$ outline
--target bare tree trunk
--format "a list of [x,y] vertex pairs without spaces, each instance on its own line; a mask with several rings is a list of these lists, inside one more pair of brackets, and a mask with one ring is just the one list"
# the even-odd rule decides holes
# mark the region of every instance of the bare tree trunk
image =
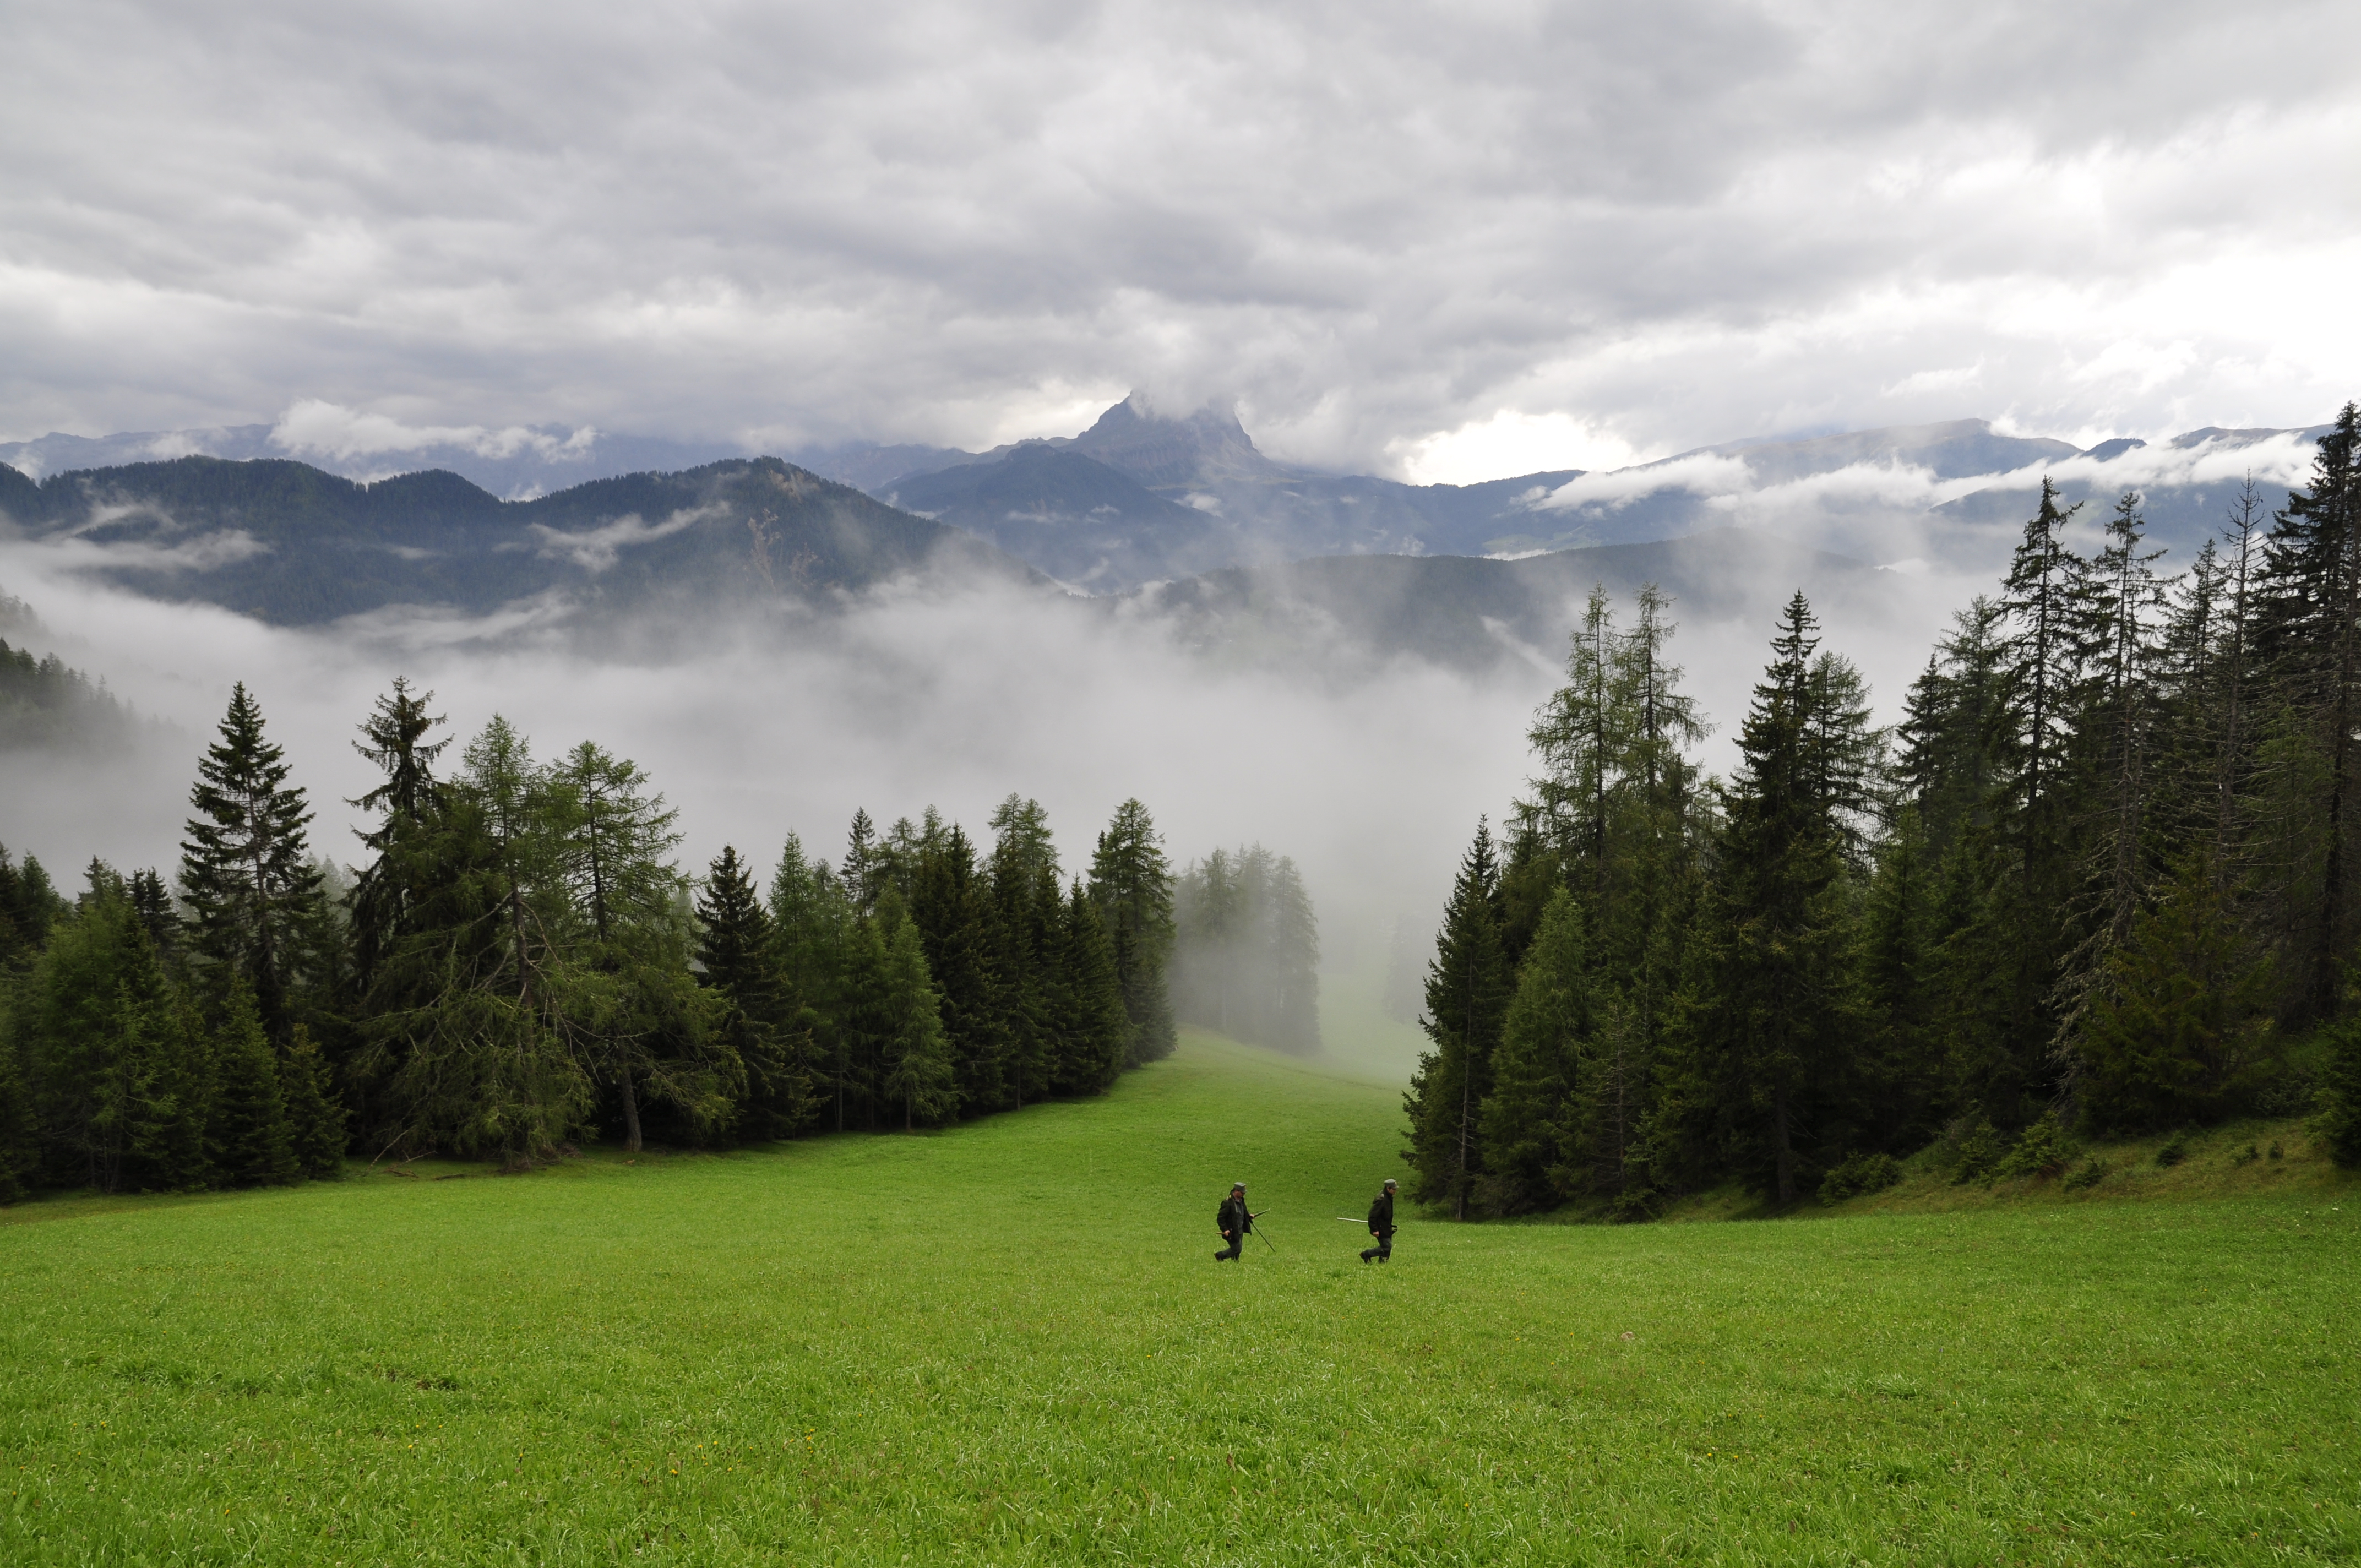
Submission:
[[627,1066],[620,1076],[626,1130],[626,1151],[635,1154],[642,1149],[642,1132],[632,1074]]

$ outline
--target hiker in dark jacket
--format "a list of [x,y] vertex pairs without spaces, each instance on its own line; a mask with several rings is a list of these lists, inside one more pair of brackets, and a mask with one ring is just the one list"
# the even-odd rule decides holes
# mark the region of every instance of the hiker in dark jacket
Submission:
[[1359,1255],[1364,1264],[1373,1261],[1384,1262],[1389,1259],[1394,1226],[1394,1204],[1397,1181],[1389,1178],[1383,1184],[1382,1191],[1373,1201],[1368,1213],[1367,1226],[1378,1245],[1361,1252]]
[[1229,1194],[1221,1205],[1217,1216],[1217,1225],[1226,1243],[1225,1248],[1213,1254],[1215,1260],[1236,1260],[1241,1258],[1244,1236],[1251,1232],[1254,1214],[1246,1208],[1246,1190],[1244,1183],[1234,1183]]

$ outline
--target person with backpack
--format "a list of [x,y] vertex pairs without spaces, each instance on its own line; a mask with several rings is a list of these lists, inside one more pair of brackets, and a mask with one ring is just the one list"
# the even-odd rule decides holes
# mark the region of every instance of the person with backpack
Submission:
[[1373,1201],[1367,1218],[1367,1226],[1377,1245],[1359,1253],[1360,1259],[1366,1264],[1373,1261],[1383,1262],[1389,1260],[1394,1226],[1394,1204],[1397,1183],[1394,1179],[1386,1179],[1379,1195]]
[[1213,1255],[1216,1261],[1239,1259],[1242,1255],[1244,1236],[1252,1231],[1252,1222],[1257,1216],[1247,1209],[1246,1184],[1236,1181],[1220,1206],[1217,1214],[1217,1226],[1226,1244],[1225,1247]]

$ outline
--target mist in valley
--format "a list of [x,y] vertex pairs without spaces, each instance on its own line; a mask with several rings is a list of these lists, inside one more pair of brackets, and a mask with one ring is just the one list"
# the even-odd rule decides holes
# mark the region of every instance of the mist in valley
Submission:
[[[1405,1077],[1423,1045],[1412,996],[1455,868],[1480,815],[1499,821],[1528,777],[1526,728],[1559,674],[1584,582],[1574,557],[1563,599],[1523,636],[1487,622],[1499,656],[1474,665],[1370,646],[1321,611],[1297,614],[1283,647],[1236,635],[1215,641],[1135,599],[1090,599],[1005,582],[963,584],[922,574],[821,602],[701,612],[691,603],[602,617],[555,594],[479,616],[401,606],[313,627],[271,627],[214,605],[160,603],[106,585],[109,548],[71,536],[0,543],[0,583],[39,618],[27,640],[92,674],[149,721],[135,740],[103,753],[22,748],[0,756],[0,843],[38,855],[65,888],[93,855],[120,868],[173,868],[196,761],[236,680],[248,684],[317,814],[313,848],[346,863],[360,859],[349,802],[379,781],[350,743],[361,717],[398,674],[428,690],[462,740],[501,713],[547,757],[586,738],[639,762],[680,813],[681,863],[695,875],[728,843],[766,869],[791,831],[809,853],[837,859],[856,808],[885,826],[932,806],[981,838],[993,807],[1012,791],[1044,804],[1069,876],[1085,867],[1095,834],[1128,796],[1148,805],[1176,872],[1220,848],[1260,844],[1297,865],[1318,918],[1323,1051],[1389,1077]],[[1858,574],[1823,614],[1826,646],[1861,665],[1887,721],[1947,615],[1993,579],[1951,562],[2004,560],[2014,533],[1960,523],[1935,543],[1920,482],[1887,471],[1886,544],[1910,569]],[[1713,726],[1700,760],[1725,772],[1779,603],[1799,584],[1715,571],[1709,554],[1675,585],[1674,653]],[[1756,524],[1793,542],[1846,543],[1869,478],[1839,476],[1806,493],[1744,496]]]

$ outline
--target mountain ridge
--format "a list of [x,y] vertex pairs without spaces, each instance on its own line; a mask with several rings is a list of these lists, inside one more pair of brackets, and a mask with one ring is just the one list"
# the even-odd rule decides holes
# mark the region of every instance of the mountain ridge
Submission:
[[316,624],[400,604],[433,604],[478,613],[555,589],[596,608],[637,608],[667,598],[754,603],[786,598],[810,602],[916,573],[1046,585],[1041,574],[962,531],[918,518],[775,458],[730,459],[670,474],[645,473],[598,479],[534,500],[505,501],[456,475],[429,471],[361,484],[291,459],[187,458],[59,475],[39,483],[0,465],[0,510],[28,538],[85,552],[87,570],[148,598],[215,603],[274,624]]

